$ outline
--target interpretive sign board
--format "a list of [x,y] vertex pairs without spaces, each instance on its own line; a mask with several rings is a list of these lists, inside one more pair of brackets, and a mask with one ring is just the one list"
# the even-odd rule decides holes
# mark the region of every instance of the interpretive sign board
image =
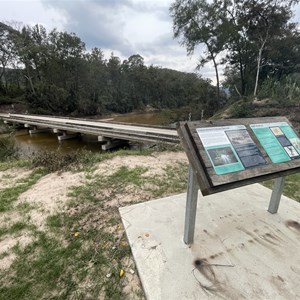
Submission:
[[206,128],[196,128],[197,132],[216,173],[219,175],[244,170],[251,167],[257,166],[262,164],[266,164],[266,162],[257,146],[249,134],[245,126],[243,125],[237,125],[235,126],[229,126]]
[[285,122],[275,123],[251,124],[250,126],[252,130],[253,130],[259,141],[269,156],[273,163],[280,163],[289,161],[300,157],[300,141],[293,129]]
[[202,194],[206,195],[268,179],[285,176],[289,174],[300,172],[300,140],[292,126],[285,117],[275,117],[273,118],[255,118],[222,120],[205,122],[198,121],[190,122],[180,122],[177,129],[191,165],[193,169]]

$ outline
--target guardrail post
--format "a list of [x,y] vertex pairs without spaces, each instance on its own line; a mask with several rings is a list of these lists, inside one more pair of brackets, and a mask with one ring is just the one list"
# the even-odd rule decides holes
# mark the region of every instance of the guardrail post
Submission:
[[284,186],[285,177],[279,177],[281,178],[276,178],[274,184],[272,193],[271,198],[269,204],[268,211],[273,214],[277,213],[283,190]]
[[192,244],[194,239],[194,235],[196,216],[197,207],[198,189],[198,184],[192,167],[190,164],[189,169],[188,182],[187,193],[186,206],[185,217],[184,236],[184,240],[185,244]]

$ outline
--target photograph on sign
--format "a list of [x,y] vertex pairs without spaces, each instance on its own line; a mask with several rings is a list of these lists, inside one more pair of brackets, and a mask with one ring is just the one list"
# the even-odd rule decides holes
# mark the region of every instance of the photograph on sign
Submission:
[[273,133],[275,136],[279,136],[284,135],[284,134],[279,127],[272,127],[270,128]]
[[273,163],[277,163],[286,162],[292,159],[296,159],[300,157],[300,153],[299,148],[295,147],[299,143],[299,139],[296,134],[290,126],[285,122],[279,122],[277,123],[272,123],[254,124],[250,125],[251,128]]
[[286,146],[288,147],[284,147],[284,148],[288,155],[292,158],[298,157],[299,155],[299,154],[293,146]]
[[234,153],[231,148],[232,147],[223,147],[219,148],[215,148],[209,149],[207,151],[209,154],[212,160],[214,165],[217,166],[232,164],[237,163],[238,161]]
[[290,138],[290,140],[293,146],[297,151],[299,154],[300,152],[300,139],[298,138]]
[[231,142],[244,167],[247,169],[248,168],[255,167],[261,165],[265,165],[266,163],[265,159],[264,159],[262,154],[257,146],[254,142],[246,129],[244,130],[234,130],[226,131],[226,134]]
[[245,129],[245,126],[241,125],[237,126],[217,127],[201,128],[197,128],[196,130],[201,141],[212,164],[217,175],[221,175],[225,174],[239,171],[244,170],[243,165],[238,156],[225,131],[232,130],[236,130]]

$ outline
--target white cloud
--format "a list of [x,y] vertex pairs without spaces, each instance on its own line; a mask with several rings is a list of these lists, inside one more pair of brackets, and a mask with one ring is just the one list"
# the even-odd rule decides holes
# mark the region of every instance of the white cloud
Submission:
[[[169,7],[175,0],[30,0],[0,0],[1,7],[0,16],[0,21],[9,21],[13,20],[31,25],[41,24],[49,30],[54,28],[76,33],[85,43],[88,49],[95,47],[101,48],[108,58],[112,51],[123,60],[136,53],[144,57],[146,63],[188,72],[194,72],[198,59],[203,48],[199,48],[192,57],[187,57],[185,48],[180,46],[177,39],[173,41],[172,20],[169,14]],[[208,64],[199,71],[205,77],[210,77],[215,83],[215,74],[212,64]],[[295,21],[300,20],[300,5],[297,5],[295,13]]]

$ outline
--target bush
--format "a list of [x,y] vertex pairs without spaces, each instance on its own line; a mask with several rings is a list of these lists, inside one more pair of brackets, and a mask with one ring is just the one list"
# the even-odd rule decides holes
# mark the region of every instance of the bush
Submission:
[[236,103],[235,103],[232,108],[231,111],[231,117],[234,118],[240,118],[251,117],[253,114],[253,104],[250,102],[240,101]]
[[0,161],[3,162],[10,159],[17,158],[18,154],[17,147],[16,149],[15,143],[11,136],[3,136],[5,137],[0,137]]
[[290,75],[279,81],[273,78],[270,78],[264,81],[261,87],[259,94],[259,98],[270,98],[276,100],[281,104],[285,106],[294,105],[300,105],[300,78],[295,76]]
[[54,172],[64,170],[68,170],[73,166],[80,163],[80,151],[77,151],[69,153],[63,153],[56,151],[41,151],[43,152],[36,153],[32,161],[33,168],[34,167],[43,167],[49,172]]

